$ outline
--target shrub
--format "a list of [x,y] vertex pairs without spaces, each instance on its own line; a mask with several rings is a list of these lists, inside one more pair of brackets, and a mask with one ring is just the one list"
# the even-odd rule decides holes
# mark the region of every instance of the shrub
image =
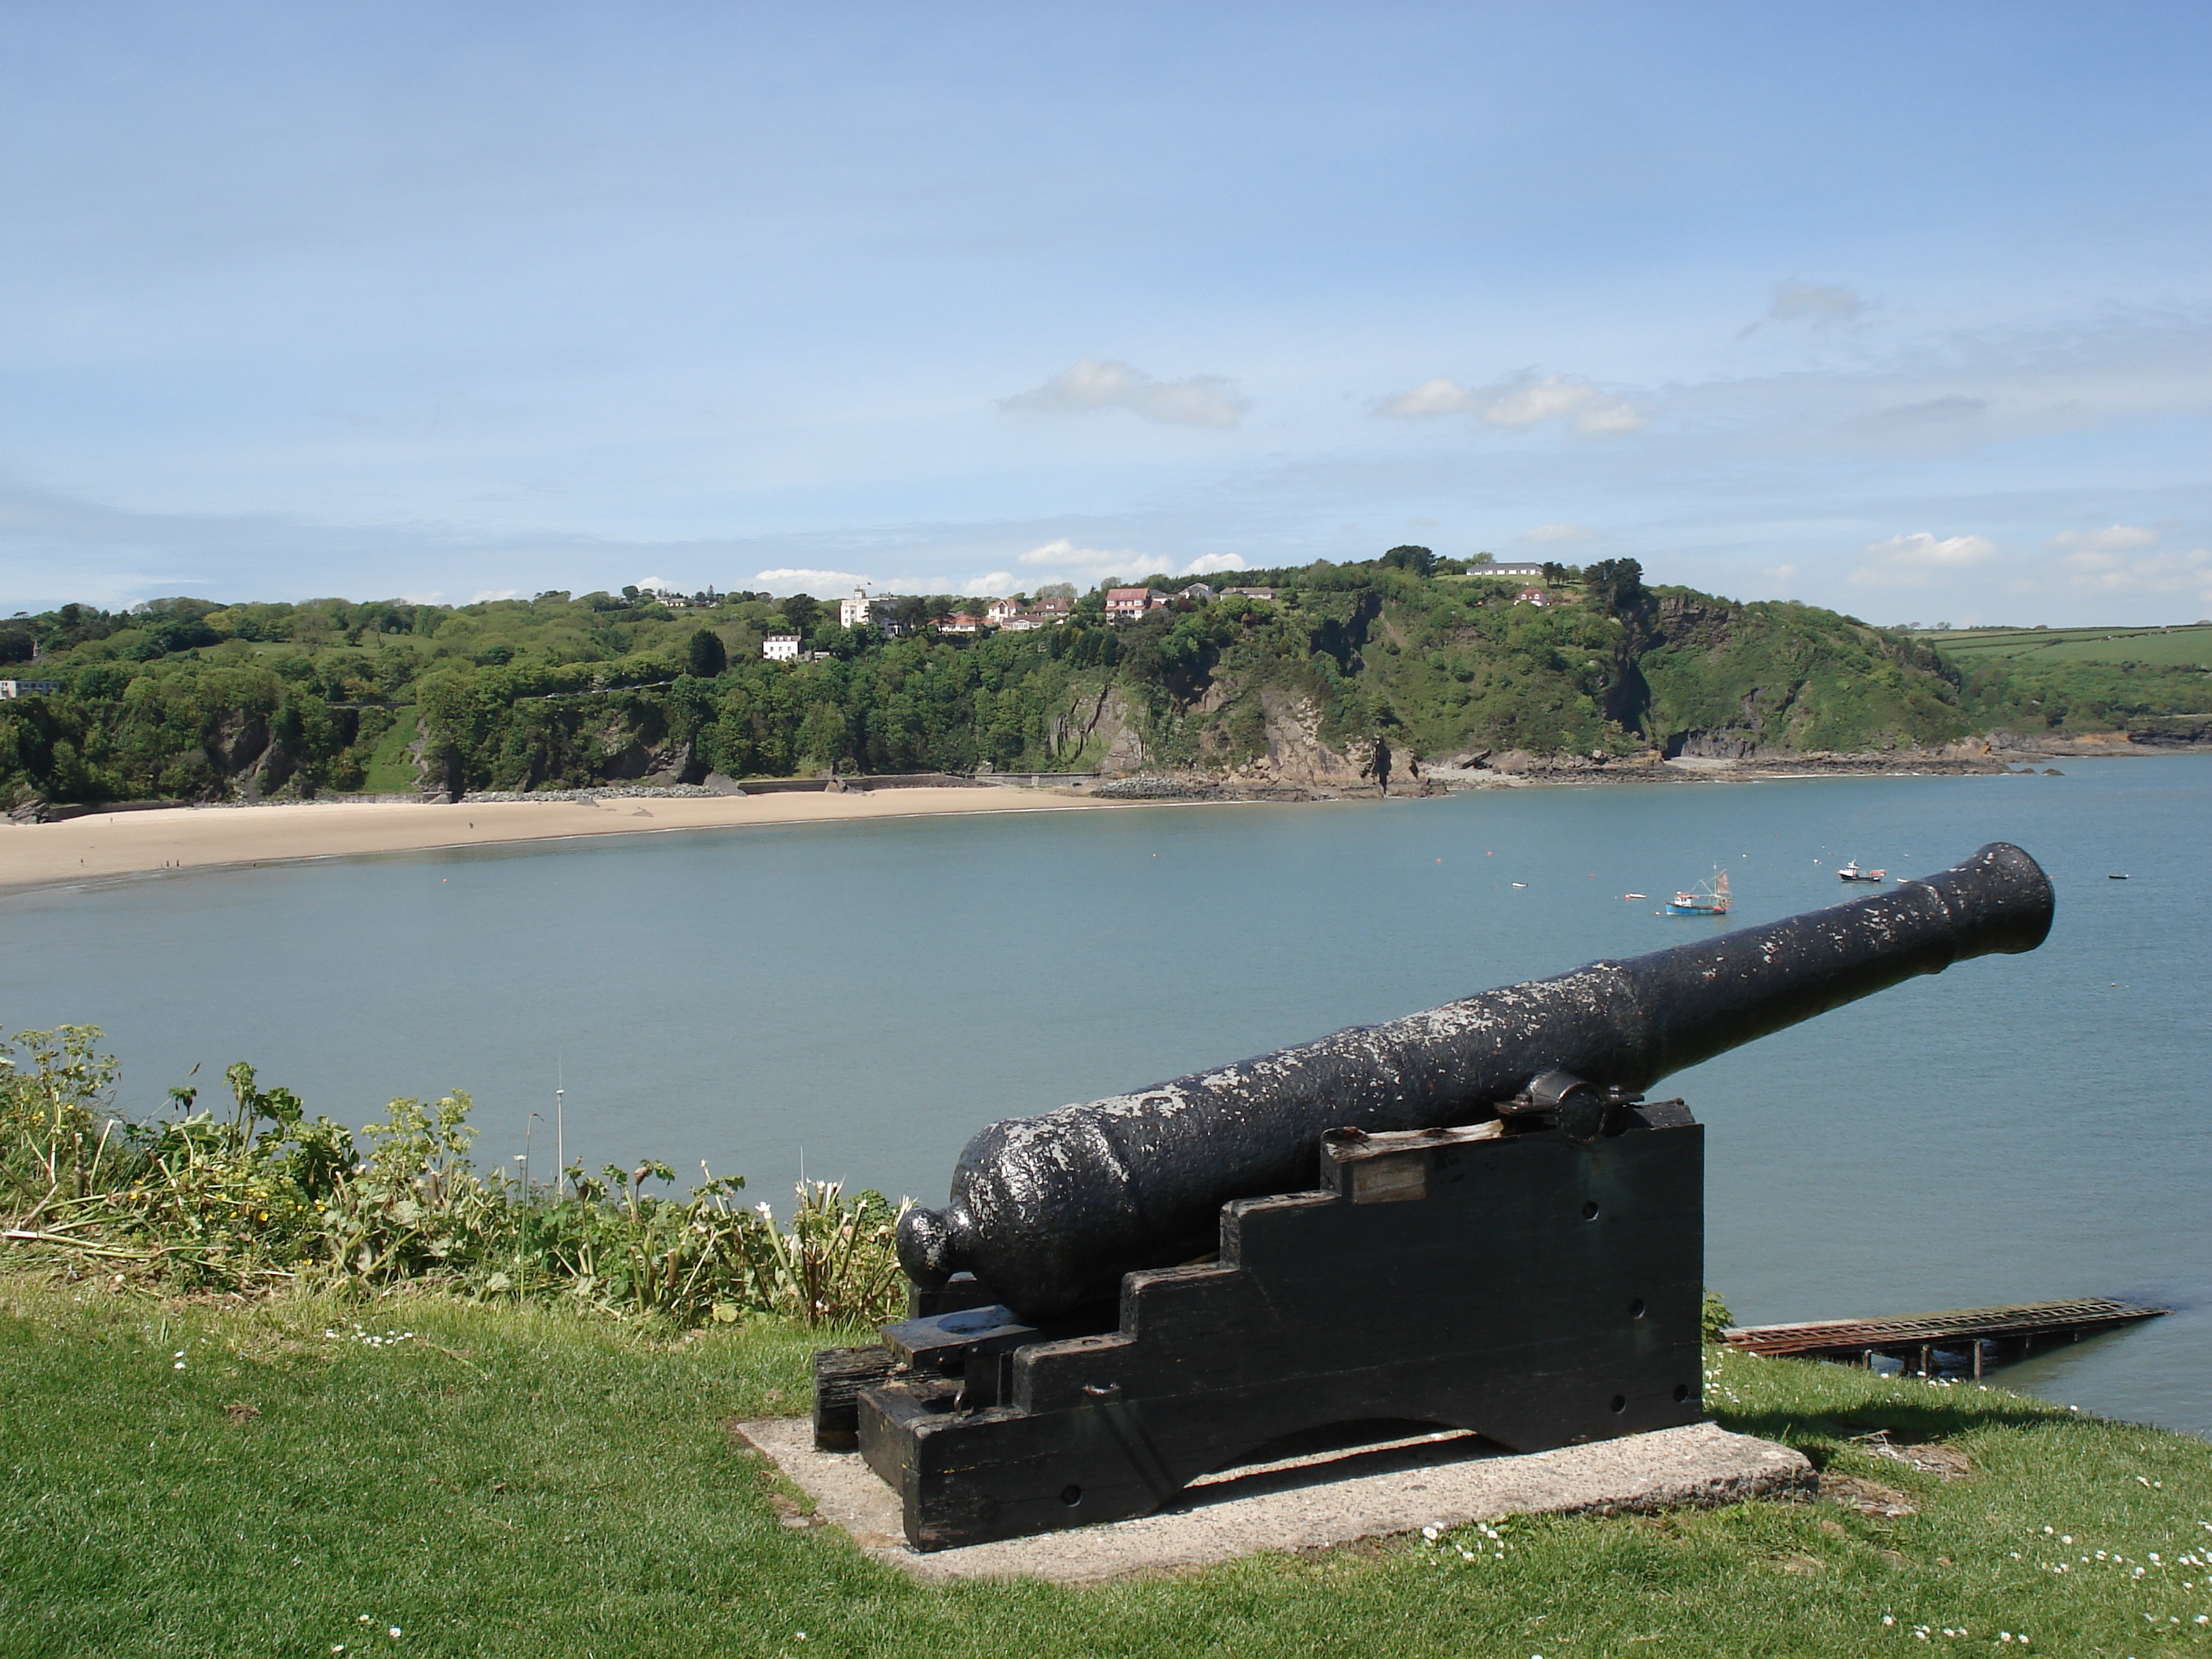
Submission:
[[0,1042],[0,1247],[78,1258],[174,1288],[265,1292],[287,1286],[367,1296],[419,1285],[485,1297],[572,1298],[611,1315],[696,1325],[764,1312],[829,1325],[881,1322],[902,1306],[903,1285],[892,1247],[898,1210],[873,1191],[848,1198],[838,1183],[801,1182],[787,1230],[767,1206],[737,1203],[744,1177],[708,1178],[683,1201],[647,1194],[645,1183],[674,1179],[667,1165],[649,1160],[593,1178],[573,1166],[550,1192],[472,1167],[469,1095],[392,1101],[382,1122],[365,1125],[366,1155],[345,1127],[307,1112],[290,1091],[260,1088],[254,1067],[241,1062],[225,1073],[234,1103],[227,1121],[196,1105],[193,1090],[172,1091],[185,1115],[140,1126],[108,1111],[118,1068],[99,1051],[96,1028],[65,1027]]

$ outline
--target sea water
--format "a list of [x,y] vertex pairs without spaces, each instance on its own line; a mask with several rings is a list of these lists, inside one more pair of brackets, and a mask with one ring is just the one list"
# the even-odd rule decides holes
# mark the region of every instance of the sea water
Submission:
[[[210,1101],[235,1059],[354,1126],[396,1095],[474,1094],[481,1162],[551,1176],[556,1146],[592,1169],[655,1157],[685,1175],[741,1173],[780,1209],[799,1173],[940,1202],[958,1149],[981,1124],[1133,1087],[1603,957],[1638,953],[1857,896],[1834,872],[1843,861],[1923,875],[2001,838],[2028,848],[2057,886],[2057,923],[2043,949],[1917,980],[1668,1079],[1708,1126],[1709,1279],[1747,1322],[1869,1315],[2096,1294],[2156,1299],[2175,1316],[2040,1358],[2006,1379],[2094,1411],[2212,1434],[2212,1129],[2206,1125],[2212,760],[2188,757],[2064,763],[2064,775],[1872,778],[1494,790],[1427,800],[1127,809],[696,831],[169,875],[1,900],[0,1027],[97,1024],[126,1068],[119,1107],[143,1117],[187,1074]],[[1664,896],[1728,871],[1736,907],[1722,921],[1656,915]]]

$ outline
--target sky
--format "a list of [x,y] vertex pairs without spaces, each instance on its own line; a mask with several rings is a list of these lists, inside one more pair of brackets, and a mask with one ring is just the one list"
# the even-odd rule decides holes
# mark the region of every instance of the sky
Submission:
[[1650,578],[1747,599],[1800,599],[1882,623],[2114,624],[2212,617],[2211,6],[2181,4],[1132,4],[279,3],[0,0],[0,612],[167,597],[468,599],[653,582],[684,588],[1005,593],[1043,584],[1364,558],[1407,541],[1454,556],[1640,559]]

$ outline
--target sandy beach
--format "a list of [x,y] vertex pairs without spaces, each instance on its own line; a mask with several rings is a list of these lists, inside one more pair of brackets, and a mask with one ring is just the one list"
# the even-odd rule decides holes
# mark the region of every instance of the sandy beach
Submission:
[[186,869],[599,836],[946,814],[1097,810],[1123,804],[1039,790],[918,787],[836,794],[799,793],[705,798],[617,798],[594,801],[526,801],[458,804],[331,802],[246,807],[181,808],[88,816],[58,823],[0,826],[0,892]]

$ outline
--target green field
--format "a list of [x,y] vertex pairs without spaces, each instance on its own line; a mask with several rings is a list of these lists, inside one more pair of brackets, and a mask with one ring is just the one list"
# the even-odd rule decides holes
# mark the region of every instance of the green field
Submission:
[[[1809,1363],[1714,1356],[1707,1403],[1729,1426],[1790,1441],[1836,1477],[1874,1483],[1902,1501],[1765,1503],[1657,1516],[1504,1522],[1501,1549],[1474,1529],[1304,1555],[1267,1555],[1171,1579],[1066,1589],[1026,1583],[920,1587],[822,1527],[732,1439],[733,1419],[802,1408],[807,1352],[830,1336],[768,1321],[684,1336],[563,1313],[424,1297],[234,1306],[163,1303],[92,1279],[0,1279],[0,1463],[11,1475],[0,1525],[0,1649],[13,1659],[219,1655],[811,1656],[1021,1659],[1037,1655],[1397,1656],[1875,1655],[1973,1649],[2068,1655],[2148,1656],[2212,1652],[2212,1462],[2203,1442],[2081,1418],[1999,1390],[1897,1381]],[[1964,1453],[1969,1470],[1950,1480],[1875,1454],[1863,1437],[1881,1430]]]
[[2039,663],[2136,664],[2153,666],[2212,668],[2212,623],[2163,628],[2053,629],[1965,630],[1920,635],[1948,657],[1967,662],[2004,657]]
[[418,707],[407,703],[394,709],[394,724],[380,739],[370,759],[362,789],[368,793],[397,793],[414,791],[418,786],[418,771],[407,750],[421,735]]

